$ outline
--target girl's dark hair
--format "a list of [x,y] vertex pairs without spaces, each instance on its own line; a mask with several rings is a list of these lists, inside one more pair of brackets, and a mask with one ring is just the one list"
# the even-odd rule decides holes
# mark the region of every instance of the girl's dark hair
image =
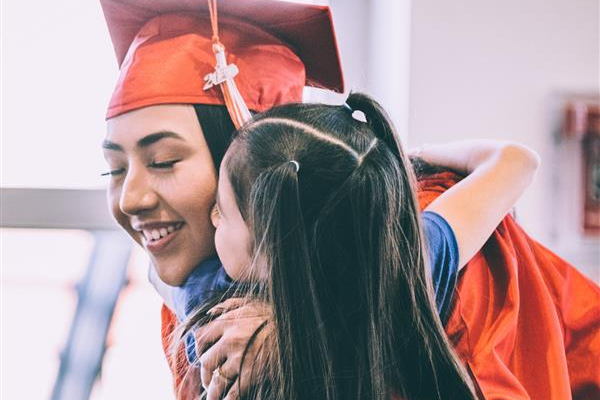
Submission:
[[[262,299],[272,305],[276,335],[264,382],[268,382],[268,389],[255,391],[251,398],[301,400],[388,400],[395,396],[404,399],[474,399],[475,395],[468,375],[454,354],[444,332],[434,303],[432,284],[425,257],[418,207],[414,195],[414,179],[412,169],[389,119],[379,104],[367,96],[355,93],[348,96],[348,107],[314,104],[293,104],[278,107],[256,116],[239,131],[225,160],[226,168],[240,210],[250,229],[255,263],[249,267],[248,276],[268,276],[260,292],[253,290],[249,297]],[[362,111],[366,123],[353,118],[353,111]]]

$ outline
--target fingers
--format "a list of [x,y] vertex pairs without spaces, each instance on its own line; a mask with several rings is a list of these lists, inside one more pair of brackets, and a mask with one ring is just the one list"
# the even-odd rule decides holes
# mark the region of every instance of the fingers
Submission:
[[225,364],[213,372],[209,386],[206,390],[207,396],[206,400],[216,400],[220,399],[227,400],[240,400],[240,392],[245,392],[249,382],[249,377],[251,368],[244,368],[244,374],[249,376],[244,379],[245,385],[240,385],[240,378],[234,375],[230,375],[225,371],[230,371],[233,365],[227,366],[227,362]]
[[239,305],[239,307],[228,310],[219,315],[214,321],[240,320],[244,320],[256,318],[266,318],[270,316],[269,309],[268,307],[262,304],[258,303],[247,303]]
[[232,320],[236,320],[256,318],[260,316],[265,317],[269,315],[266,306],[255,304],[248,304],[245,300],[236,298],[226,300],[213,308],[208,312],[219,316],[211,322],[195,330],[196,346],[197,354],[201,354],[222,337],[226,329],[232,327],[230,326],[235,325],[240,321],[232,322]]
[[[261,304],[235,301],[222,303],[224,312],[207,325],[196,330],[195,334],[200,364],[200,373],[202,385],[206,390],[208,400],[225,398],[229,400],[239,400],[240,392],[244,393],[256,378],[252,372],[256,367],[262,369],[266,360],[258,360],[258,355],[262,352],[262,348],[271,329],[268,323],[270,315],[269,308]],[[244,365],[241,372],[243,376],[237,376],[240,371],[242,358],[244,358]]]
[[[227,329],[238,329],[242,324],[249,328],[258,326],[264,319],[269,317],[269,312],[267,308],[261,305],[251,304],[248,304],[225,311],[214,320],[206,325],[196,329],[195,333],[197,354],[201,354],[207,350],[212,345],[222,338]],[[233,302],[225,305],[227,307],[231,307],[237,304]]]
[[218,304],[209,310],[207,313],[216,316],[240,307],[249,301],[243,298],[230,298]]
[[220,368],[224,375],[230,378],[234,377],[236,378],[232,383],[229,388],[224,399],[231,400],[239,400],[241,393],[247,393],[250,387],[261,379],[261,371],[265,370],[266,357],[260,357],[264,346],[264,338],[251,344],[245,356],[245,360],[242,367],[242,359],[243,355],[236,357],[228,357],[227,361]]
[[213,371],[206,369],[201,366],[200,369],[201,375],[201,379],[202,387],[206,390],[208,390],[210,383],[212,379]]
[[196,345],[196,350],[197,354],[201,354],[205,352],[208,348],[218,341],[223,335],[227,325],[221,321],[216,320],[206,325],[198,328],[197,328],[194,333]]
[[225,362],[212,373],[212,377],[209,385],[207,389],[207,400],[222,399],[226,393],[228,398],[235,399],[239,399],[239,382],[237,378],[237,373],[239,370],[239,362],[228,358]]
[[244,366],[241,371],[239,369],[239,363],[236,367],[238,372],[241,372],[242,376],[237,376],[236,378],[230,387],[226,396],[222,399],[227,400],[240,400],[240,393],[246,393],[250,384],[255,382],[251,380],[251,376],[254,369],[253,366],[247,365]]
[[207,389],[207,400],[217,400],[221,399],[226,392],[231,383],[231,380],[224,376],[222,372],[217,368],[213,373],[210,383]]
[[201,380],[204,388],[208,388],[213,378],[213,372],[223,364],[224,364],[227,359],[227,353],[226,348],[220,340],[202,354],[200,358]]
[[231,386],[227,394],[223,399],[224,400],[239,400],[240,398],[240,390],[244,390],[242,389],[244,388],[240,389],[239,381],[236,379]]

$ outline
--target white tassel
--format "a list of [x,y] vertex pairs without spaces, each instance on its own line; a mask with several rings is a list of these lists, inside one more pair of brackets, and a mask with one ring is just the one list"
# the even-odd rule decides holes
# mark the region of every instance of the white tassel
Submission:
[[204,90],[208,90],[214,86],[219,85],[222,91],[226,105],[236,129],[238,129],[251,118],[251,114],[244,100],[235,83],[234,78],[239,72],[238,67],[234,64],[227,64],[225,54],[225,49],[223,45],[217,43],[212,46],[216,59],[215,71],[209,74],[204,77],[205,82]]

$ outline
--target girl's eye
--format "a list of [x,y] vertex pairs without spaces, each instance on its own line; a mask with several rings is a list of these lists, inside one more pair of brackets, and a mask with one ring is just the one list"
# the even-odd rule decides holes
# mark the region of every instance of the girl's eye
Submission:
[[169,160],[171,161],[159,162],[153,162],[149,164],[149,167],[161,169],[165,169],[173,167],[173,166],[181,160]]
[[119,168],[121,169],[117,169],[106,172],[101,174],[101,176],[117,176],[123,174],[125,170],[124,168]]

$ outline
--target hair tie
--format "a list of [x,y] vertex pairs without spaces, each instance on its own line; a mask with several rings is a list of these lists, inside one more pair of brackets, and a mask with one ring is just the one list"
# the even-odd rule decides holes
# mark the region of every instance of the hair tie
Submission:
[[300,166],[298,162],[294,160],[291,160],[288,162],[294,164],[296,172],[297,173],[299,172]]
[[367,122],[366,116],[364,112],[360,110],[355,110],[350,107],[346,101],[343,105],[351,114],[352,118],[356,120],[357,121],[365,123]]
[[367,122],[366,114],[362,111],[360,110],[356,110],[352,112],[352,118],[356,120],[357,121],[364,123],[368,123]]

